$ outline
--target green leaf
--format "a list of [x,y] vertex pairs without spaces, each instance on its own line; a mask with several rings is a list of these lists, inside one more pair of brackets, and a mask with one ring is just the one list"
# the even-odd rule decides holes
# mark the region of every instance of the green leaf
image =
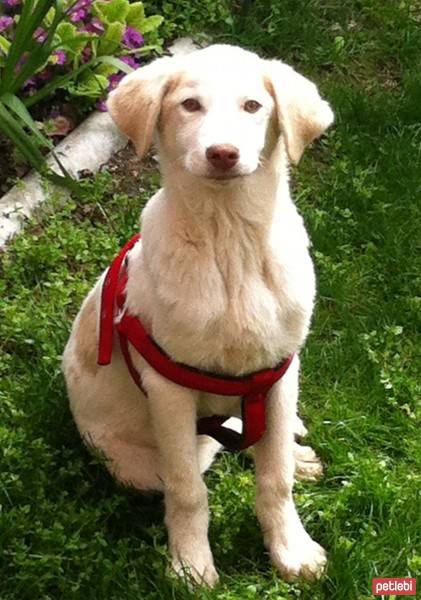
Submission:
[[128,0],[112,0],[105,2],[98,0],[93,3],[93,11],[101,20],[105,24],[119,23],[124,24],[126,23],[126,18],[129,12],[130,6]]
[[139,26],[139,29],[142,34],[145,34],[151,32],[155,30],[162,24],[163,20],[164,20],[162,16],[158,15],[154,15],[143,19]]
[[54,20],[55,16],[55,9],[53,8],[51,8],[47,13],[44,19],[44,25],[49,26],[51,26]]
[[104,63],[103,64],[99,63],[95,68],[93,71],[96,75],[101,75],[107,77],[118,72],[119,68],[115,66],[111,65],[108,65]]
[[0,35],[0,50],[6,54],[8,53],[11,43],[3,36]]
[[122,23],[116,22],[110,24],[107,28],[100,40],[98,48],[98,52],[101,56],[105,54],[107,55],[115,53],[118,49],[120,45],[125,27]]
[[91,72],[88,74],[75,84],[71,84],[69,88],[72,94],[76,96],[86,97],[96,99],[103,95],[108,87],[108,78],[102,75]]
[[103,56],[98,59],[98,62],[107,64],[115,67],[115,69],[122,71],[128,74],[134,71],[134,69],[130,66],[121,60],[115,57],[109,56]]
[[84,33],[78,32],[76,27],[72,24],[67,22],[63,22],[58,25],[56,32],[57,37],[60,43],[59,45],[63,50],[68,51],[78,56],[91,38],[91,36]]
[[59,24],[56,31],[57,35],[62,41],[66,41],[72,38],[77,32],[77,27],[72,24],[68,22],[63,22]]
[[135,2],[130,5],[129,11],[126,18],[126,24],[129,26],[141,31],[141,25],[145,18],[144,6],[142,2]]

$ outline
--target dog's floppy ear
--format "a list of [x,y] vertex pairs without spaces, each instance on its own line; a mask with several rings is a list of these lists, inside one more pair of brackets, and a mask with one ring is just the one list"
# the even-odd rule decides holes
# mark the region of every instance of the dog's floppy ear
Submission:
[[140,159],[147,152],[152,142],[153,133],[159,116],[162,100],[168,87],[171,76],[174,72],[174,63],[176,59],[169,57],[165,57],[156,60],[145,67],[141,67],[123,78],[116,89],[112,91],[107,100],[107,108],[112,118],[120,130],[134,142]]
[[285,138],[286,150],[291,161],[297,165],[307,145],[322,134],[333,122],[334,116],[329,104],[320,97],[316,86],[289,66],[277,60],[265,61],[266,71],[265,79],[267,86],[275,101],[278,125]]

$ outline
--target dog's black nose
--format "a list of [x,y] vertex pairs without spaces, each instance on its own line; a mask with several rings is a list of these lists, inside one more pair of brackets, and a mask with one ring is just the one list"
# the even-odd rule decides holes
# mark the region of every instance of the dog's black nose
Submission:
[[239,159],[239,150],[234,146],[230,144],[222,144],[218,145],[213,145],[207,148],[206,153],[206,157],[209,162],[217,169],[225,171],[229,170],[235,166]]

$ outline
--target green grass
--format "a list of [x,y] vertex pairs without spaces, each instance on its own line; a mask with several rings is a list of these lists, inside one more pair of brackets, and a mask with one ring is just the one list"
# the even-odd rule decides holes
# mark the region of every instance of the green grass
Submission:
[[[2,259],[0,286],[0,600],[139,600],[196,598],[233,600],[299,598],[318,600],[371,598],[371,577],[417,575],[421,569],[421,459],[419,363],[419,264],[421,137],[420,2],[371,1],[256,1],[228,16],[217,1],[213,20],[218,39],[244,44],[269,56],[280,55],[316,79],[333,106],[338,120],[327,136],[310,149],[294,174],[295,196],[311,235],[318,276],[319,297],[312,332],[304,352],[301,409],[311,433],[309,441],[325,461],[325,476],[319,483],[296,485],[297,505],[309,532],[330,552],[326,579],[314,584],[285,584],[269,566],[253,510],[253,469],[246,457],[223,454],[207,477],[212,515],[210,537],[222,582],[212,591],[200,590],[193,593],[166,575],[168,561],[161,498],[143,497],[117,487],[98,461],[84,450],[70,417],[60,367],[60,356],[74,316],[87,290],[118,248],[135,230],[140,209],[158,183],[157,174],[145,175],[138,198],[121,195],[105,173],[86,186],[85,200],[60,206],[56,199],[12,244]],[[203,25],[203,13],[196,15],[180,13],[175,33]],[[159,8],[174,12],[173,3],[154,3]]]

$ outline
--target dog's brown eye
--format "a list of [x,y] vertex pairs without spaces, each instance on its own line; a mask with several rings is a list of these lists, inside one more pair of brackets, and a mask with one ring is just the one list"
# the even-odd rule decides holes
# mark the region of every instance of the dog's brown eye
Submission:
[[244,110],[249,113],[256,113],[262,106],[260,103],[254,100],[249,100],[245,102],[244,106]]
[[182,107],[189,112],[195,112],[200,110],[201,109],[201,105],[199,101],[193,98],[189,98],[182,102]]

